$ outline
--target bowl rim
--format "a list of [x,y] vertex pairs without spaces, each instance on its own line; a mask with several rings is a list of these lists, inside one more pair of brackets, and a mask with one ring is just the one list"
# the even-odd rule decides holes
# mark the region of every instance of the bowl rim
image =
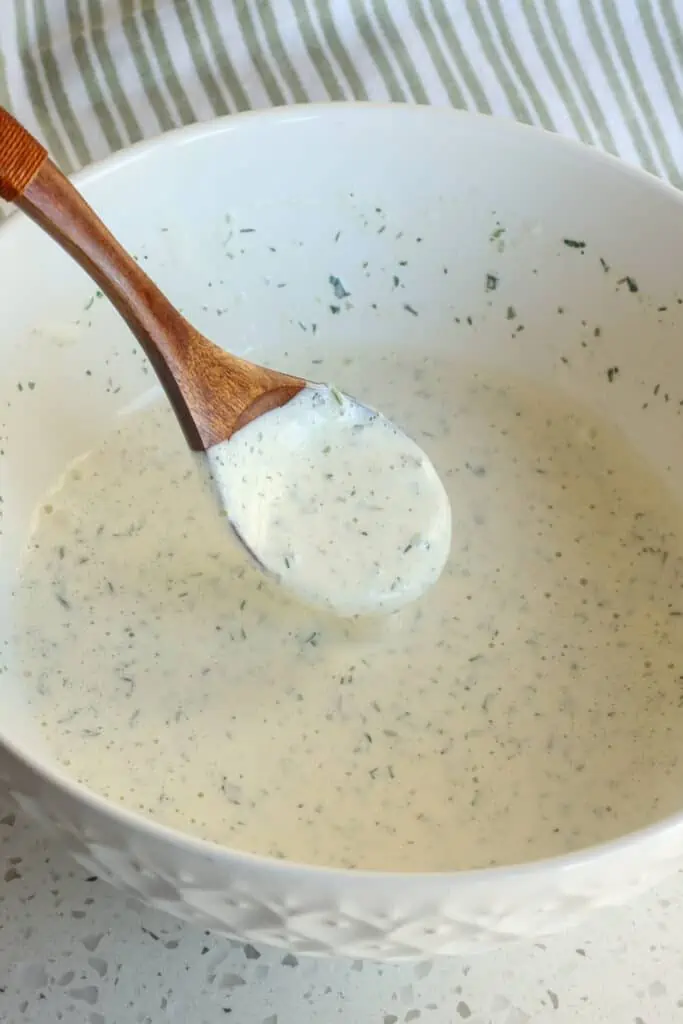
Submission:
[[[30,754],[3,732],[0,725],[0,746],[44,783],[64,793],[69,799],[130,832],[229,868],[232,864],[295,878],[303,876],[343,887],[358,883],[380,888],[423,884],[451,891],[465,886],[550,877],[595,865],[624,853],[636,851],[673,834],[683,837],[683,809],[643,828],[567,853],[522,862],[477,868],[414,872],[356,868],[340,868],[280,859],[223,845],[161,823],[98,794],[57,767]],[[358,110],[377,117],[432,118],[437,121],[488,123],[494,135],[517,137],[545,137],[548,146],[580,155],[587,165],[601,165],[640,183],[645,190],[653,189],[683,208],[683,193],[672,184],[650,172],[595,147],[542,128],[503,117],[452,108],[405,103],[346,101],[290,105],[240,112],[181,127],[135,143],[86,166],[69,177],[77,187],[86,187],[159,150],[171,150],[209,136],[237,132],[255,122],[283,125],[305,120],[324,120],[334,116],[353,117]],[[14,233],[23,231],[30,222],[20,211],[14,211],[0,226],[0,262],[5,246],[11,246]]]

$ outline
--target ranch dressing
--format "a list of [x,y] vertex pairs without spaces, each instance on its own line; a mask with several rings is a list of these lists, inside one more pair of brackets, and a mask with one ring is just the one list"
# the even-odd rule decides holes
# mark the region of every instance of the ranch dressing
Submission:
[[207,450],[211,477],[236,533],[265,569],[311,605],[326,607],[341,615],[368,614],[391,611],[417,598],[439,578],[450,551],[451,516],[448,497],[435,469],[417,445],[385,417],[330,387],[305,387],[292,401],[257,418],[228,440]]
[[54,756],[66,771],[114,801],[164,823],[236,848],[309,863],[391,870],[448,870],[522,861],[572,850],[639,828],[679,808],[683,781],[683,517],[679,503],[619,433],[551,388],[502,379],[450,361],[374,349],[326,358],[321,372],[381,407],[426,449],[450,495],[454,523],[451,556],[441,577],[422,599],[383,619],[344,620],[294,601],[225,542],[225,528],[209,498],[191,487],[195,467],[165,403],[129,416],[103,445],[72,466],[38,512],[20,573],[15,612],[16,641],[36,714]]

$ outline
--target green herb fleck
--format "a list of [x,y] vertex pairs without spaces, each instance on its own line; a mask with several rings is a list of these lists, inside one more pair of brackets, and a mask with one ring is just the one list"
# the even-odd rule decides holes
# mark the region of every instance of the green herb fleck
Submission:
[[409,553],[413,548],[421,542],[422,538],[420,533],[415,533],[410,539],[407,545],[404,547],[403,552],[405,554]]
[[333,289],[334,293],[336,299],[341,300],[350,296],[351,293],[345,288],[340,278],[331,274],[328,280]]

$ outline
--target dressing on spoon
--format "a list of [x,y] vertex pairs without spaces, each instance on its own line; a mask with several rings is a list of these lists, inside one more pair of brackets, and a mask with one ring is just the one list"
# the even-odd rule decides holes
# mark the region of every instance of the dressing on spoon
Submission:
[[388,612],[420,596],[439,578],[450,552],[451,516],[449,500],[436,470],[418,446],[385,417],[330,387],[307,387],[285,405],[256,419],[225,442],[207,450],[210,469],[220,499],[226,501],[231,524],[245,546],[257,555],[262,566],[308,603],[327,607],[341,615]]
[[0,106],[0,197],[17,205],[65,249],[94,280],[130,326],[157,373],[191,448],[207,459],[219,501],[236,534],[255,562],[307,601],[346,615],[385,611],[407,603],[425,591],[440,576],[450,548],[450,510],[447,496],[430,462],[417,446],[384,418],[336,391],[239,359],[205,338],[181,315],[115,239],[78,192],[50,160],[45,148]]

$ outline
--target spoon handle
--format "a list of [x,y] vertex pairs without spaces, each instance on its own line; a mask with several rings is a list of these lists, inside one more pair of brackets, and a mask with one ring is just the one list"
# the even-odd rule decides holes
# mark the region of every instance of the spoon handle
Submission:
[[203,447],[177,378],[183,371],[187,350],[197,338],[195,331],[112,235],[85,200],[50,159],[44,147],[4,109],[0,107],[0,196],[16,205],[67,251],[98,285],[126,321],[150,360],[173,405],[192,449]]
[[13,203],[53,238],[91,277],[124,318],[152,364],[170,400],[191,449],[201,450],[230,437],[252,405],[255,414],[258,401],[277,384],[282,385],[283,376],[235,357],[205,338],[183,317],[108,230],[82,196],[50,159],[44,146],[0,106],[0,197]]

